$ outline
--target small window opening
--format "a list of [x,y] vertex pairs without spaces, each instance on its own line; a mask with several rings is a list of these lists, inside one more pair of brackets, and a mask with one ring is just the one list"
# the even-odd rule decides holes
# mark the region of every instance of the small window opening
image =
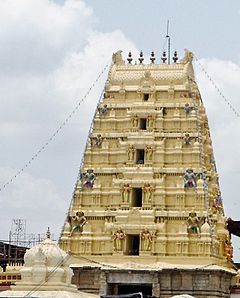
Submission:
[[145,130],[147,129],[147,123],[146,118],[140,118],[140,129]]
[[133,188],[132,191],[132,207],[142,207],[142,198],[143,200],[142,196],[143,196],[142,192],[142,188]]
[[139,164],[144,164],[144,149],[137,149],[136,152],[136,163]]
[[145,101],[148,101],[149,97],[149,94],[147,93],[145,93],[143,97],[144,102]]
[[126,238],[127,242],[126,253],[128,255],[139,255],[139,249],[140,239],[139,235],[127,235],[127,240]]

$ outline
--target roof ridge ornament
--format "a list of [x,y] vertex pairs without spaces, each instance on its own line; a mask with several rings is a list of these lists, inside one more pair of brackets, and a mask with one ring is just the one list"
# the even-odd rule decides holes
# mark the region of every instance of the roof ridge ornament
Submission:
[[124,65],[125,63],[122,57],[122,50],[120,50],[118,51],[114,53],[113,52],[112,59],[113,64],[120,65]]
[[194,56],[193,52],[189,51],[188,49],[184,49],[185,53],[184,57],[179,61],[179,62],[183,64],[192,63]]

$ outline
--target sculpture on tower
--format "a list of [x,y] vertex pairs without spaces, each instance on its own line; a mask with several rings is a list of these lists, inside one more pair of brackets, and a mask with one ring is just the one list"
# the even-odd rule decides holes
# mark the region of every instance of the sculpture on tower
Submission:
[[193,169],[189,169],[191,168],[187,169],[184,175],[184,187],[187,188],[195,188],[197,185],[196,179],[196,175],[193,171]]
[[81,177],[80,178],[82,183],[81,190],[83,190],[85,188],[92,189],[94,184],[95,178],[96,180],[96,175],[95,175],[93,170],[92,169],[88,169],[85,173],[81,174]]
[[76,215],[69,216],[71,215],[68,216],[68,220],[70,227],[70,231],[69,236],[72,236],[73,232],[77,232],[82,233],[83,231],[83,227],[87,222],[85,215],[84,217],[84,212],[80,211],[78,211],[74,214]]
[[115,246],[115,250],[117,251],[121,251],[122,249],[123,244],[123,240],[124,240],[126,236],[122,229],[119,229],[114,233],[113,238]]

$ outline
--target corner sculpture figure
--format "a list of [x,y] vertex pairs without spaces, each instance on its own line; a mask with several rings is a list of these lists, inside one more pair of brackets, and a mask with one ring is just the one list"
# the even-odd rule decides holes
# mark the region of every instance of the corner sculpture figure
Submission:
[[222,198],[220,194],[219,193],[217,197],[214,201],[212,206],[213,212],[214,213],[219,213],[224,215],[223,209]]
[[184,187],[187,188],[195,188],[197,186],[196,179],[196,174],[194,173],[192,169],[187,169],[185,173],[183,178],[184,180]]
[[100,104],[98,107],[98,111],[100,115],[105,115],[107,113],[108,109],[107,105],[106,104],[102,106]]
[[102,138],[101,134],[98,134],[93,143],[92,142],[94,148],[95,147],[101,147],[103,140],[103,136]]
[[231,262],[233,257],[233,250],[230,240],[226,239],[228,240],[225,240],[224,247],[224,252],[228,261]]
[[74,214],[76,215],[70,216],[69,214],[68,219],[68,221],[70,225],[70,232],[69,236],[72,236],[73,231],[74,232],[78,232],[82,233],[83,231],[83,227],[86,223],[87,221],[85,215],[84,217],[84,212],[80,211],[78,211]]
[[184,110],[186,114],[189,114],[190,113],[192,109],[190,105],[188,104],[190,103],[186,103],[184,107]]
[[186,145],[190,145],[191,143],[191,139],[189,133],[185,133],[184,138],[184,144]]
[[122,242],[125,238],[126,236],[122,229],[118,229],[114,234],[113,237],[115,246],[115,250],[117,251],[121,251],[122,249]]
[[149,230],[145,228],[141,233],[140,235],[142,240],[142,249],[143,251],[147,251],[151,250],[152,243],[153,239],[153,235]]
[[92,169],[88,169],[86,173],[81,174],[81,178],[80,178],[82,182],[81,190],[85,189],[83,188],[88,188],[92,189],[94,184],[95,178],[96,180],[96,175],[94,173]]
[[187,220],[188,228],[187,226],[188,233],[193,234],[198,234],[200,237],[200,219],[198,217],[196,212],[195,211],[191,211],[189,214],[189,216]]

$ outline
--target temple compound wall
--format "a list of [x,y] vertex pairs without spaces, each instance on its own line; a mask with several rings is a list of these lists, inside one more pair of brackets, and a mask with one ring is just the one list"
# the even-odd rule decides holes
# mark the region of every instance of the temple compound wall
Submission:
[[142,271],[132,270],[127,271],[121,270],[117,270],[113,271],[109,270],[101,270],[98,268],[92,269],[94,268],[79,268],[74,270],[74,277],[73,281],[77,286],[79,290],[102,295],[116,295],[124,293],[124,286],[133,291],[137,292],[143,290],[149,296],[168,298],[178,294],[188,294],[198,298],[230,297],[230,291],[229,286],[231,283],[231,275],[223,271],[213,270],[180,270],[176,268],[172,270],[166,269],[159,271],[140,270]]

